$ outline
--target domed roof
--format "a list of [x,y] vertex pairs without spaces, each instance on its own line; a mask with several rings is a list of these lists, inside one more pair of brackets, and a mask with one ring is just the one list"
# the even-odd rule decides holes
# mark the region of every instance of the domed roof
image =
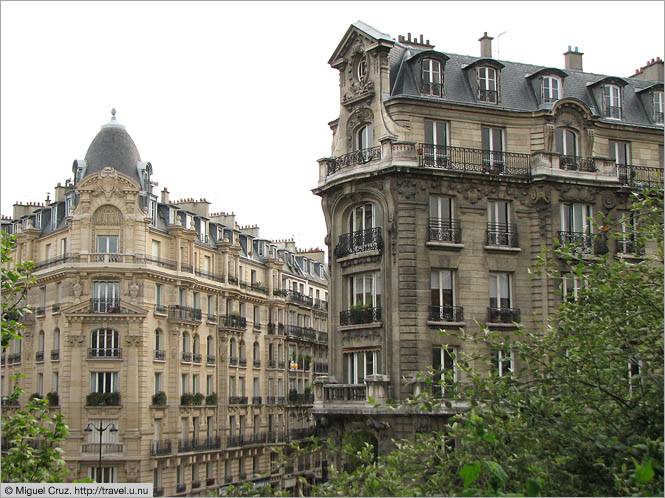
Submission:
[[140,186],[141,184],[137,170],[137,164],[141,159],[137,147],[123,125],[117,122],[115,115],[115,109],[112,109],[112,118],[108,123],[104,124],[88,148],[85,158],[87,165],[85,176],[101,171],[104,167],[111,167],[135,180]]

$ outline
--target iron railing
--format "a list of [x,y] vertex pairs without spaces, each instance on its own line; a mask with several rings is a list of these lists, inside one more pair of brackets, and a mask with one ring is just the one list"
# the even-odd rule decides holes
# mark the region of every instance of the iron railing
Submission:
[[195,275],[210,279],[211,280],[216,281],[222,283],[224,283],[224,276],[216,273],[204,270],[200,270],[199,269],[195,270]]
[[208,313],[206,318],[207,322],[212,324],[216,324],[218,320],[218,319],[217,315]]
[[432,321],[456,322],[460,322],[464,321],[463,307],[459,306],[429,306],[429,319]]
[[317,373],[327,373],[328,371],[328,365],[327,363],[319,362],[315,362],[314,365],[314,371]]
[[498,90],[493,90],[478,88],[478,101],[482,102],[493,103],[498,103]]
[[319,331],[318,334],[318,342],[322,344],[328,344],[328,334],[327,332]]
[[383,241],[381,233],[381,228],[376,227],[368,229],[352,232],[340,236],[338,244],[335,248],[334,253],[337,258],[341,258],[353,254],[359,254],[371,251],[377,251],[381,252],[383,248]]
[[144,258],[146,263],[153,264],[165,268],[172,270],[176,270],[178,264],[174,261],[151,256],[145,256]]
[[209,353],[206,357],[206,363],[210,365],[211,365],[215,364],[216,360],[216,357],[213,355],[209,355]]
[[229,399],[229,404],[232,405],[247,405],[248,403],[248,397],[244,396],[230,396]]
[[314,393],[304,393],[290,392],[288,398],[289,404],[295,405],[312,404],[314,400]]
[[313,341],[317,340],[316,332],[313,328],[294,325],[287,325],[287,336],[299,339]]
[[330,175],[344,168],[360,164],[364,164],[381,158],[381,146],[358,150],[332,159],[328,164],[328,168],[327,175]]
[[616,240],[616,254],[629,254],[637,256],[644,255],[645,251],[644,244],[639,239],[639,233],[621,233]]
[[41,351],[37,351],[35,354],[35,361],[42,362],[44,361],[44,352],[43,350]]
[[195,437],[191,438],[182,438],[178,440],[178,453],[197,451],[204,451],[217,449],[221,448],[221,436],[209,436],[204,438]]
[[33,271],[36,271],[60,264],[70,261],[78,261],[80,255],[76,254],[65,254],[58,257],[40,261],[34,265]]
[[461,228],[459,223],[457,220],[451,219],[429,218],[429,241],[437,241],[461,244]]
[[500,308],[488,307],[488,323],[507,323],[520,322],[520,309],[514,308]]
[[201,353],[193,353],[192,355],[192,359],[193,363],[202,363],[202,357]]
[[186,362],[191,362],[192,360],[192,354],[191,352],[183,351],[181,357],[181,361]]
[[[101,454],[112,454],[123,453],[124,446],[123,443],[101,443]],[[100,454],[100,443],[82,443],[81,452],[83,454]]]
[[180,266],[180,270],[181,272],[194,273],[192,265],[181,263]]
[[165,355],[165,350],[154,350],[154,358],[155,360],[164,361],[165,359],[166,353]]
[[313,306],[313,298],[299,292],[291,290],[287,290],[286,297],[287,301],[305,305],[308,306]]
[[51,305],[51,310],[52,314],[55,314],[60,313],[61,309],[61,305],[58,303]]
[[458,172],[472,172],[520,178],[531,178],[531,156],[527,154],[469,148],[420,143],[418,146],[419,166],[440,168]]
[[595,163],[595,159],[591,157],[585,157],[569,155],[561,155],[559,161],[559,165],[560,169],[567,170],[578,171],[595,172],[597,169]]
[[88,348],[88,359],[122,359],[122,348]]
[[421,95],[433,96],[437,96],[439,97],[443,96],[444,85],[443,83],[425,82],[423,81],[421,85],[420,91]]
[[52,361],[56,361],[59,360],[59,349],[54,349],[52,350],[51,351],[51,359]]
[[562,246],[571,246],[571,251],[577,254],[592,254],[599,255],[606,254],[608,251],[606,240],[602,236],[585,232],[558,231],[558,239]]
[[514,224],[498,223],[487,223],[487,246],[498,246],[519,247],[516,227]]
[[663,189],[663,168],[650,167],[629,165],[617,164],[617,175],[620,182],[624,185],[628,185],[639,188],[656,188]]
[[167,315],[168,311],[167,306],[159,304],[155,304],[155,314]]
[[240,330],[245,330],[247,325],[245,317],[234,315],[219,315],[219,328],[228,328]]
[[179,305],[170,305],[168,308],[168,319],[175,320],[184,322],[195,323],[200,323],[202,320],[202,316],[201,309],[192,308]]
[[357,308],[353,308],[349,310],[340,311],[340,325],[344,325],[367,324],[382,321],[382,308],[378,307],[366,307],[362,306]]
[[90,312],[95,313],[120,313],[120,298],[90,298]]
[[614,106],[604,105],[603,110],[603,116],[606,117],[616,119],[621,119],[622,117],[622,107],[620,106]]

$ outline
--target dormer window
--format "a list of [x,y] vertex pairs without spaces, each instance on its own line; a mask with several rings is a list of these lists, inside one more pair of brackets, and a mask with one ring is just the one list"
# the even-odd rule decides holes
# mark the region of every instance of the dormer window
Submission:
[[655,123],[664,124],[663,107],[664,95],[663,91],[653,91],[653,120]]
[[439,61],[432,59],[423,59],[422,64],[422,75],[421,94],[426,95],[439,96],[439,97],[443,95],[443,80],[441,68],[441,64]]
[[543,76],[542,81],[542,102],[552,102],[556,101],[561,98],[561,79],[555,76]]
[[51,209],[51,230],[56,230],[58,221],[57,218],[57,206],[53,206]]
[[498,103],[498,96],[497,73],[496,69],[485,66],[483,67],[479,67],[477,71],[478,85],[478,101],[490,103]]
[[603,110],[603,116],[612,119],[622,119],[621,87],[613,85],[608,84],[603,87],[603,101],[604,105]]
[[41,220],[42,216],[41,212],[38,212],[35,217],[35,228],[40,229],[41,229]]

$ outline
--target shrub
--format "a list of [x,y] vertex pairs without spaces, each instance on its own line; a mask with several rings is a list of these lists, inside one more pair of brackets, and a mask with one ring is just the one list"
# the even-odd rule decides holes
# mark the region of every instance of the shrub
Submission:
[[59,402],[59,396],[57,392],[50,392],[46,395],[48,400],[49,406],[58,406]]
[[201,393],[197,393],[192,396],[192,404],[198,406],[198,405],[202,405],[204,400],[204,395]]
[[206,405],[216,405],[218,401],[218,399],[217,394],[213,392],[210,395],[206,396]]
[[181,395],[181,405],[184,406],[191,406],[193,403],[193,398],[192,394],[189,393],[185,393]]
[[162,406],[166,405],[167,397],[165,392],[164,391],[160,391],[158,392],[152,396],[152,404],[155,406]]

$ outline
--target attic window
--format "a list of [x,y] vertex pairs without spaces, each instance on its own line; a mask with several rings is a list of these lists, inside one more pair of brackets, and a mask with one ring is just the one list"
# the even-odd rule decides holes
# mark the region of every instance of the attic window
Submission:
[[653,121],[656,123],[663,124],[664,122],[663,110],[664,100],[664,91],[653,91]]
[[422,66],[421,94],[426,95],[439,96],[440,98],[443,94],[443,80],[441,68],[441,64],[439,61],[432,59],[423,59]]
[[543,103],[556,101],[561,98],[561,79],[555,76],[543,76],[542,81],[542,101]]
[[603,116],[612,119],[621,119],[622,117],[621,88],[616,85],[612,85],[608,84],[603,87]]
[[497,70],[491,67],[484,66],[477,68],[478,96],[478,101],[490,103],[498,103],[498,91]]

